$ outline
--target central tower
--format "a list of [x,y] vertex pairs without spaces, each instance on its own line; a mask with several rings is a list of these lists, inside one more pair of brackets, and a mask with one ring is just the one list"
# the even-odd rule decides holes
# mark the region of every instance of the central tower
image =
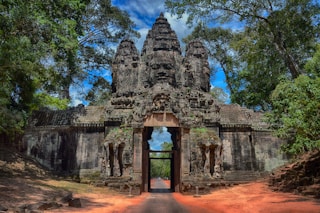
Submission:
[[161,13],[147,35],[140,57],[137,50],[132,41],[128,40],[122,41],[118,48],[112,67],[113,75],[113,92],[118,96],[134,96],[138,92],[155,87],[163,89],[164,88],[178,89],[187,88],[204,92],[209,92],[210,86],[210,79],[208,63],[208,56],[204,47],[200,41],[194,41],[188,44],[185,58],[181,54],[181,48],[176,34],[171,28],[166,18]]
[[[106,137],[107,151],[115,153],[110,147],[114,148],[118,142],[114,141],[112,134],[108,134],[112,129],[124,126],[132,129],[132,143],[126,142],[117,146],[122,150],[132,150],[132,160],[133,176],[136,181],[141,178],[142,191],[148,190],[149,174],[149,153],[148,140],[150,139],[153,127],[158,126],[165,126],[171,129],[175,146],[172,152],[172,163],[173,173],[172,190],[179,192],[181,175],[189,175],[189,166],[187,162],[190,157],[190,148],[188,144],[188,134],[190,128],[215,123],[219,120],[219,105],[209,93],[210,85],[210,80],[207,51],[198,39],[187,44],[185,58],[182,54],[179,41],[176,34],[171,28],[166,18],[161,13],[147,34],[140,56],[132,40],[122,40],[117,50],[112,67],[113,82],[112,86],[113,90],[112,98],[106,107]],[[119,166],[113,162],[113,170],[124,170],[125,166],[118,162]],[[115,172],[109,174],[125,174],[125,171]],[[206,116],[211,118],[205,121]]]
[[142,61],[145,67],[144,73],[142,73],[143,81],[143,85],[145,88],[152,87],[157,84],[167,84],[173,87],[177,87],[177,83],[180,81],[178,73],[179,73],[179,65],[181,62],[181,52],[180,45],[175,32],[171,28],[166,18],[164,18],[163,14],[160,14],[152,28],[148,33],[143,47],[141,57],[142,57]]

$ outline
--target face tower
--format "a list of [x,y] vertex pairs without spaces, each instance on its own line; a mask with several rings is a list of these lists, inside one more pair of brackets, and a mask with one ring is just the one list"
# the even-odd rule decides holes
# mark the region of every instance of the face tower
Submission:
[[[190,108],[197,109],[206,109],[206,113],[213,113],[219,106],[215,105],[215,101],[209,93],[210,87],[210,75],[207,52],[202,43],[198,40],[194,40],[187,45],[185,57],[182,55],[179,41],[176,34],[171,28],[166,18],[161,13],[153,25],[151,30],[148,31],[140,56],[132,40],[123,40],[118,47],[112,68],[113,80],[113,97],[107,110],[111,119],[116,113],[121,123],[126,122],[125,124],[130,126],[135,125],[141,126],[144,117],[156,112],[164,112],[173,114],[179,121],[182,124],[191,120],[186,117],[190,116]],[[116,109],[132,109],[131,116],[124,114]],[[201,114],[203,110],[196,110]]]

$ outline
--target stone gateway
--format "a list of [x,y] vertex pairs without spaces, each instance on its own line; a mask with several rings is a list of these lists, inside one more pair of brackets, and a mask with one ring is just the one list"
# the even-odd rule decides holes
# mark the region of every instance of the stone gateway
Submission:
[[24,136],[24,142],[27,146],[27,154],[35,158],[42,164],[52,170],[75,175],[81,178],[97,175],[105,185],[117,187],[122,190],[132,190],[137,193],[150,190],[150,146],[148,142],[155,127],[167,127],[173,146],[169,152],[171,169],[171,190],[179,192],[193,191],[196,187],[202,189],[218,184],[225,184],[253,180],[281,165],[287,161],[286,156],[280,153],[279,149],[283,141],[273,136],[267,125],[262,119],[263,114],[232,104],[223,104],[216,101],[210,93],[210,74],[207,51],[200,40],[194,40],[187,45],[185,55],[183,55],[176,34],[171,28],[166,18],[161,13],[146,37],[141,54],[138,53],[133,41],[126,39],[119,44],[112,66],[112,97],[105,106],[80,106],[61,111],[40,110],[34,113]]

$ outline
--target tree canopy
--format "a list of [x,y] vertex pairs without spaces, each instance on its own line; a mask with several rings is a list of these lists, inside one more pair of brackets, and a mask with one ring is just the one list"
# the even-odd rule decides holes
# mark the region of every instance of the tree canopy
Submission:
[[221,69],[225,72],[227,84],[231,94],[231,101],[255,109],[269,110],[270,105],[270,101],[269,97],[272,91],[282,78],[292,79],[296,78],[301,74],[306,74],[304,67],[307,60],[311,58],[315,51],[315,47],[319,39],[319,3],[311,0],[289,1],[290,0],[270,1],[261,0],[253,1],[245,1],[241,0],[233,1],[218,0],[214,1],[196,0],[192,1],[188,0],[179,1],[171,0],[167,0],[166,4],[172,13],[178,14],[180,17],[184,14],[188,15],[189,24],[198,23],[191,35],[185,39],[188,40],[195,38],[202,38],[209,50],[210,57],[219,63]]
[[319,68],[320,60],[320,45],[318,45],[317,51],[313,58],[305,65],[305,69],[309,75],[301,75],[293,81],[284,80],[277,85],[271,96],[272,106],[273,110],[268,113],[267,117],[272,126],[275,130],[277,135],[282,138],[288,139],[289,143],[282,147],[285,151],[292,154],[296,154],[315,149],[316,148],[320,148],[320,76]]
[[[83,88],[83,82],[87,79],[88,84],[94,84],[93,90],[102,85],[108,87],[108,83],[99,78],[102,74],[94,72],[99,69],[105,72],[109,65],[113,52],[110,44],[128,35],[139,36],[133,29],[133,23],[126,12],[112,6],[110,0],[48,0],[44,1],[36,0],[25,1],[19,0],[2,0],[0,4],[0,78],[1,85],[0,92],[0,133],[10,134],[10,132],[20,131],[24,124],[29,113],[42,107],[49,107],[53,109],[61,109],[66,108],[70,101],[70,87],[76,85]],[[99,98],[108,98],[107,93],[98,97],[88,96],[97,103]]]
[[[155,158],[156,159],[151,159],[150,164],[150,176],[153,178],[159,177],[166,178],[170,178],[171,176],[171,159],[167,159],[171,157],[171,154],[169,153],[151,153],[150,156],[151,158]],[[163,142],[161,145],[161,150],[164,151],[171,151],[173,146],[172,141],[171,143],[167,142]]]

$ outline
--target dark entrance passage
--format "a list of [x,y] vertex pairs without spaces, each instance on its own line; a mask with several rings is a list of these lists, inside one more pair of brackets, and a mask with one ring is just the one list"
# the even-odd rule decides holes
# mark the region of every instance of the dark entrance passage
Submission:
[[144,130],[143,151],[142,158],[142,174],[143,186],[142,191],[157,192],[178,192],[180,187],[180,128],[174,127],[145,127]]

